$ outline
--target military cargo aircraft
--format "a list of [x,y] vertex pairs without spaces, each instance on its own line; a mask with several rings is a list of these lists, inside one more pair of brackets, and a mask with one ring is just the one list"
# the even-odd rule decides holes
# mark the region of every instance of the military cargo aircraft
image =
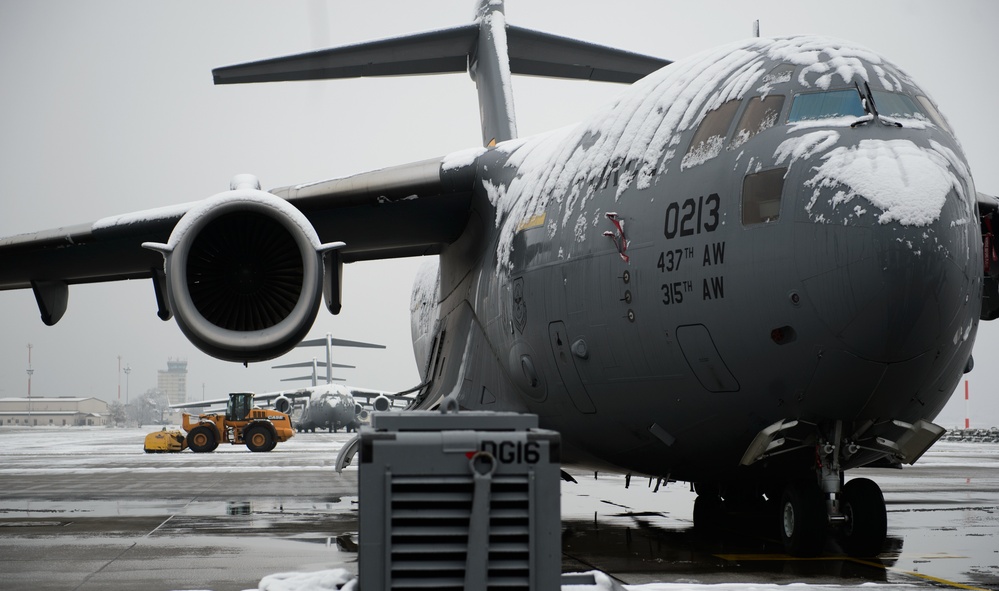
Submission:
[[[507,25],[501,1],[482,1],[474,21],[467,26],[217,69],[217,84],[468,71],[478,87],[484,146],[426,161],[264,192],[252,176],[234,177],[230,190],[192,205],[106,218],[97,223],[0,239],[0,289],[32,289],[47,325],[63,316],[71,283],[152,278],[161,318],[173,317],[194,345],[219,358],[247,363],[272,358],[292,348],[310,329],[321,300],[337,314],[342,264],[388,257],[438,255],[413,290],[413,337],[424,383],[415,407],[432,408],[453,399],[463,408],[531,412],[562,435],[564,461],[695,483],[695,521],[714,521],[730,510],[775,508],[786,547],[794,554],[818,553],[829,530],[854,554],[875,554],[886,534],[886,513],[880,489],[870,479],[845,480],[845,471],[862,465],[913,463],[943,432],[932,422],[971,363],[978,320],[997,317],[996,260],[990,224],[997,200],[977,192],[961,148],[938,107],[903,70],[873,52],[842,41],[813,37],[755,38],[707,51],[674,63]],[[517,138],[510,79],[513,73],[633,83],[614,104],[577,125],[534,137]]]
[[306,389],[310,394],[308,402],[297,416],[292,418],[294,425],[298,432],[314,432],[318,429],[334,432],[344,429],[349,432],[357,429],[361,425],[357,415],[363,410],[344,387],[339,385],[329,384]]

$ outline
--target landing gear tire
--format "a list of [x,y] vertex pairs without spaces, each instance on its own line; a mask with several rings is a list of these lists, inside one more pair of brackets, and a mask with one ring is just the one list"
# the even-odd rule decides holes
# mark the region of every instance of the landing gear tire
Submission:
[[788,554],[798,557],[808,557],[817,556],[821,551],[827,535],[827,513],[822,494],[816,484],[803,480],[789,483],[782,493],[780,505],[780,530],[785,549]]
[[251,427],[244,433],[244,441],[248,449],[253,452],[263,452],[270,451],[274,446],[274,439],[267,427]]
[[206,426],[197,426],[190,431],[187,436],[187,445],[194,453],[204,453],[213,451],[218,447],[218,442],[215,434],[213,430]]
[[716,494],[700,494],[695,499],[693,511],[694,528],[698,531],[705,531],[718,528],[724,522],[725,508],[722,499]]
[[884,498],[881,490],[874,481],[864,478],[849,480],[843,487],[841,508],[847,519],[842,529],[841,545],[849,555],[857,557],[873,557],[880,553],[886,539],[887,527],[887,518]]

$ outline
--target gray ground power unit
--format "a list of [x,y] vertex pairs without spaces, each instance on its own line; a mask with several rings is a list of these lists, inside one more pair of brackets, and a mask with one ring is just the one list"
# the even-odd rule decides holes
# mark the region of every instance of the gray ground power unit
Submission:
[[373,413],[370,427],[361,428],[359,457],[359,585],[366,591],[422,589],[458,589],[468,591],[483,591],[495,589],[551,591],[560,588],[561,553],[560,522],[560,439],[557,432],[537,429],[537,416],[512,413],[412,411]]

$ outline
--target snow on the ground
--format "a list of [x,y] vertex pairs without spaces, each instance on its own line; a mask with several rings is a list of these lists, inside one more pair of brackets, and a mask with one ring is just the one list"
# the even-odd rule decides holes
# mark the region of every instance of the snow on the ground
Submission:
[[[906,591],[921,588],[914,585],[865,583],[858,586],[820,585],[797,583],[788,585],[731,583],[721,584],[659,583],[636,585],[620,585],[609,576],[599,571],[589,571],[595,584],[565,585],[561,587],[562,591],[620,591],[624,590],[639,591],[842,591],[846,589],[861,589],[865,591],[877,591],[883,589],[894,591]],[[280,573],[264,577],[257,588],[258,591],[356,591],[358,579],[342,568],[322,571],[298,573],[294,572]]]
[[[250,466],[257,471],[329,471],[341,445],[350,438],[344,434],[312,434],[294,437],[278,444],[274,451],[264,454],[250,453],[244,445],[221,444],[212,455],[212,461],[200,466],[190,466],[192,453],[188,450],[178,453],[145,453],[143,447],[145,435],[160,430],[159,425],[139,428],[80,427],[0,427],[0,445],[4,451],[4,467],[0,469],[0,475],[35,474],[81,474],[128,472],[168,472],[173,471],[194,472],[244,468]],[[72,433],[73,445],[66,445],[66,438],[58,435]],[[114,467],[107,467],[107,457],[115,457]]]

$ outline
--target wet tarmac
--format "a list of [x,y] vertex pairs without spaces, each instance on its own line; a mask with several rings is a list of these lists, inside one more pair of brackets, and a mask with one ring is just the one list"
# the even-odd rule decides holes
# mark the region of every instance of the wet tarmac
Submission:
[[[204,589],[219,591],[253,589],[266,574],[341,568],[357,572],[357,469],[335,474],[331,465],[348,434],[301,434],[266,454],[252,454],[243,447],[223,446],[214,454],[144,454],[141,441],[151,429],[64,428],[1,429],[0,442],[0,588],[45,590]],[[859,470],[849,475],[873,478],[884,490],[889,512],[889,541],[877,561],[846,559],[833,542],[818,559],[800,560],[783,555],[773,523],[753,518],[735,519],[723,530],[701,535],[692,525],[693,496],[685,483],[671,483],[654,492],[655,484],[635,477],[626,489],[624,476],[571,470],[579,484],[562,483],[563,572],[601,569],[625,585],[658,582],[689,584],[761,583],[858,586],[867,583],[999,590],[999,444],[941,442],[912,467],[901,470]]]

